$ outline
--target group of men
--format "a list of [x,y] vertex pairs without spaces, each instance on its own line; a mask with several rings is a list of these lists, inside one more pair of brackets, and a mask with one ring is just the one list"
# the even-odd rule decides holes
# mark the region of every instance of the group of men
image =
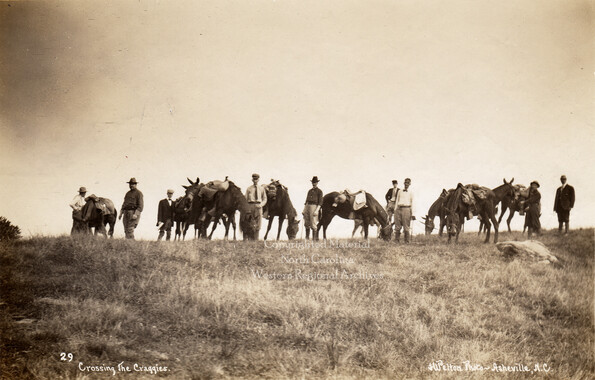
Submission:
[[[143,195],[141,191],[137,189],[138,183],[134,177],[127,182],[129,185],[129,190],[125,195],[118,219],[123,220],[125,234],[127,239],[134,239],[134,231],[140,220],[140,216],[144,207]],[[82,210],[88,200],[85,196],[87,191],[86,187],[80,187],[79,192],[70,204],[72,210],[73,225],[71,230],[71,234],[84,233],[88,231],[87,224],[82,215]]]
[[391,224],[394,215],[395,240],[398,244],[400,241],[401,229],[403,230],[405,243],[409,243],[411,234],[411,220],[415,221],[416,217],[414,215],[414,198],[413,193],[410,189],[411,181],[410,177],[404,180],[404,185],[403,189],[398,188],[398,180],[392,180],[393,187],[388,190],[385,196],[387,202],[386,211],[388,215],[388,223]]
[[[387,203],[388,223],[391,224],[394,216],[395,241],[400,242],[401,229],[403,230],[405,243],[409,243],[411,234],[411,220],[415,221],[414,210],[414,195],[410,188],[412,179],[406,178],[402,189],[398,188],[398,180],[392,180],[392,187],[387,191],[385,198]],[[119,217],[123,221],[126,239],[134,239],[134,230],[138,225],[144,205],[142,192],[137,188],[138,183],[134,177],[128,181],[129,191],[125,194]],[[306,239],[318,239],[317,231],[323,199],[323,192],[318,186],[319,180],[316,175],[311,180],[312,187],[307,194],[303,211],[305,234]],[[568,233],[570,210],[574,207],[575,197],[574,188],[567,184],[567,177],[563,174],[560,179],[562,184],[556,191],[554,210],[558,214],[559,232],[565,227],[565,233]],[[158,240],[162,239],[165,234],[166,240],[170,240],[174,214],[174,202],[172,198],[175,190],[167,189],[167,198],[160,200],[158,206],[157,225],[159,229]],[[253,173],[252,178],[252,185],[247,188],[245,196],[248,203],[253,204],[260,216],[258,220],[257,237],[261,227],[261,222],[263,215],[263,209],[267,202],[267,195],[265,187],[259,184],[259,174]],[[72,211],[73,223],[71,234],[79,233],[87,230],[86,225],[82,218],[82,209],[86,202],[85,196],[87,191],[86,187],[80,187],[79,192],[70,204]]]

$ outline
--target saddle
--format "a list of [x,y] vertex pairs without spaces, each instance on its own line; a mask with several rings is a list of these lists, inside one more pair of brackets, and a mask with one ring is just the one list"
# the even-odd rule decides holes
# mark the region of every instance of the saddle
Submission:
[[475,206],[478,200],[483,200],[487,199],[490,190],[489,188],[480,186],[476,184],[471,184],[463,187],[462,199],[463,203],[464,203],[470,206]]
[[360,210],[362,208],[366,207],[366,193],[362,190],[357,191],[359,192],[352,193],[348,189],[342,192],[335,198],[335,202],[333,206],[335,206],[339,203],[349,202],[351,206],[354,211]]
[[229,180],[225,179],[227,180],[222,181],[218,180],[211,181],[206,184],[206,188],[207,187],[214,190],[224,192],[229,188]]
[[523,185],[517,184],[518,185],[514,185],[515,191],[516,196],[519,197],[524,198],[528,198],[529,194],[529,188],[528,188]]
[[114,205],[112,201],[108,199],[100,197],[98,197],[94,194],[92,194],[84,199],[87,201],[92,200],[93,200],[95,204],[96,209],[104,215],[110,215],[115,214],[115,209]]

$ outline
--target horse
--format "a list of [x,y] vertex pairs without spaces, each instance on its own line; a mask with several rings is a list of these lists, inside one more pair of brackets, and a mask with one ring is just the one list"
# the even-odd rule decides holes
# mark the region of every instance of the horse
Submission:
[[443,236],[443,231],[446,224],[446,220],[444,208],[445,201],[447,197],[454,189],[447,191],[444,188],[437,200],[433,203],[428,211],[428,214],[421,218],[424,220],[425,228],[425,234],[430,235],[435,228],[434,220],[436,216],[439,216],[440,222],[439,232],[439,236]]
[[335,199],[341,194],[337,192],[332,192],[323,196],[323,202],[321,210],[322,214],[321,219],[316,232],[316,238],[321,228],[323,229],[323,236],[326,241],[326,229],[335,215],[345,219],[353,219],[349,216],[353,214],[354,218],[363,220],[364,238],[368,240],[368,226],[374,222],[381,226],[380,237],[385,240],[390,240],[392,231],[392,227],[388,221],[388,215],[384,209],[372,195],[366,192],[366,203],[367,207],[354,211],[349,201],[341,203],[335,203]]
[[195,183],[187,177],[187,181],[192,185],[188,186],[182,185],[185,190],[185,195],[174,202],[174,220],[176,223],[176,228],[174,240],[182,235],[182,240],[185,240],[185,237],[190,225],[195,224],[195,238],[196,236],[196,211],[197,206],[196,201],[200,188],[205,185],[200,183],[198,176]]
[[507,223],[508,231],[511,232],[510,224],[515,212],[522,213],[524,205],[523,207],[524,200],[526,200],[528,196],[528,190],[525,186],[521,185],[514,185],[515,191],[514,197],[509,195],[503,198],[501,202],[502,206],[502,210],[498,222],[500,223],[507,209],[511,210],[506,221]]
[[215,201],[214,214],[212,218],[215,222],[209,238],[211,238],[219,219],[223,220],[225,228],[225,239],[228,239],[229,228],[232,223],[234,230],[234,240],[236,239],[235,230],[236,230],[235,215],[236,211],[240,210],[240,230],[243,234],[243,240],[255,240],[258,232],[258,223],[260,218],[260,214],[255,205],[248,203],[244,195],[239,188],[232,181],[228,181],[229,183],[227,190],[217,193],[214,199]]
[[294,240],[299,229],[300,220],[297,220],[297,213],[291,201],[287,190],[277,181],[271,183],[267,188],[267,201],[266,206],[268,210],[268,223],[266,232],[264,238],[265,241],[271,228],[274,217],[278,217],[278,229],[277,240],[279,240],[281,233],[283,223],[286,217],[288,220],[288,226],[286,231],[289,240]]
[[[455,242],[458,242],[458,238],[464,222],[465,217],[469,217],[470,207],[463,202],[463,194],[465,190],[463,185],[459,183],[454,191],[448,195],[445,206],[446,218],[446,222],[448,234],[448,241],[450,244],[452,236],[455,236]],[[495,214],[496,196],[493,190],[487,189],[485,199],[476,198],[475,210],[487,227],[486,239],[483,243],[488,243],[490,239],[491,227],[492,223],[494,226],[494,243],[496,243],[498,238],[498,223]]]
[[187,230],[186,225],[188,221],[189,217],[189,212],[192,203],[190,198],[185,196],[181,196],[176,199],[173,203],[174,208],[173,217],[173,222],[176,224],[175,231],[174,241],[182,239],[185,240],[185,235]]
[[[110,199],[91,196],[86,198],[86,202],[82,209],[82,220],[87,226],[87,233],[91,233],[91,229],[94,229],[94,235],[101,233],[107,238],[108,234],[112,239],[117,218],[117,212],[112,201]],[[106,233],[105,225],[110,224],[109,232]]]

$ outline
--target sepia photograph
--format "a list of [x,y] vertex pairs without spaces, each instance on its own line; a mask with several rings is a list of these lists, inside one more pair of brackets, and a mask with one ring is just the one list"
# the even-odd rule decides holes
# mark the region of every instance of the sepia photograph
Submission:
[[42,0],[0,1],[0,379],[460,379],[595,379],[595,180],[595,4],[589,0],[498,1],[478,0]]

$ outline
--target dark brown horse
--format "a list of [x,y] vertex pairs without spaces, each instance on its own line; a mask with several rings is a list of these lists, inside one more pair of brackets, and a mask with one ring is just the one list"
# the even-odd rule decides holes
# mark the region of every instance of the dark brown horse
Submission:
[[385,240],[390,240],[392,231],[392,227],[388,222],[388,215],[384,209],[371,194],[366,193],[366,202],[367,206],[355,211],[353,209],[349,201],[341,203],[335,203],[335,198],[341,194],[337,192],[332,192],[323,196],[323,202],[321,210],[322,214],[320,222],[317,229],[316,237],[322,227],[323,231],[323,236],[326,240],[326,230],[332,219],[336,216],[346,219],[350,219],[350,216],[353,212],[354,218],[363,220],[364,238],[368,239],[368,227],[373,221],[381,227],[380,237]]
[[215,222],[209,238],[211,237],[219,219],[223,220],[225,227],[225,239],[228,238],[230,224],[232,224],[234,229],[234,241],[235,239],[235,215],[236,211],[240,211],[240,230],[243,234],[243,240],[255,240],[258,229],[258,223],[260,218],[260,214],[254,205],[248,203],[245,197],[239,188],[230,180],[227,190],[217,193],[215,197],[215,202],[214,215],[210,215]]
[[179,238],[185,238],[185,232],[183,237],[182,237],[182,233],[188,220],[189,212],[185,211],[192,205],[189,199],[183,196],[181,196],[174,200],[173,203],[174,212],[173,213],[173,222],[175,225],[175,233],[174,240],[181,240]]
[[511,211],[506,221],[507,223],[508,231],[511,232],[510,224],[515,212],[521,213],[524,206],[524,202],[528,196],[528,190],[525,186],[521,185],[515,185],[515,195],[508,195],[501,200],[502,210],[498,222],[500,223],[507,209]]
[[[110,199],[98,197],[87,197],[86,202],[82,209],[82,221],[86,223],[88,228],[87,232],[90,233],[93,228],[94,230],[94,235],[100,233],[107,237],[113,238],[114,230],[117,218],[117,212],[112,201]],[[110,224],[109,232],[106,233],[105,225]]]
[[438,198],[431,206],[426,216],[421,218],[425,221],[425,234],[430,235],[435,228],[434,220],[436,216],[439,216],[440,225],[439,226],[439,236],[443,236],[443,231],[446,224],[446,217],[445,213],[444,208],[445,201],[449,193],[455,191],[452,189],[447,192],[444,188],[442,192]]
[[185,195],[174,202],[174,222],[176,222],[176,227],[174,241],[177,237],[178,241],[181,235],[184,241],[185,237],[190,225],[195,225],[195,238],[196,236],[196,219],[199,219],[195,216],[197,205],[197,199],[200,188],[205,185],[200,183],[198,176],[196,182],[194,182],[187,177],[187,181],[192,185],[188,186],[181,185],[185,190]]
[[266,232],[264,238],[265,241],[271,228],[274,217],[278,217],[278,229],[277,240],[279,240],[281,233],[283,223],[286,218],[288,219],[287,235],[289,240],[294,240],[299,229],[299,225],[300,221],[296,219],[297,217],[297,213],[291,201],[288,193],[284,186],[277,181],[270,184],[267,188],[267,202],[266,206],[268,210],[268,223]]
[[[448,242],[451,241],[452,236],[455,236],[455,241],[458,242],[458,237],[463,225],[465,218],[468,217],[471,211],[478,214],[481,218],[482,222],[486,224],[487,228],[485,243],[489,243],[491,232],[491,225],[494,224],[494,243],[496,243],[498,238],[498,223],[495,214],[496,196],[493,190],[486,189],[485,194],[485,199],[475,198],[475,210],[470,210],[470,206],[463,201],[463,195],[466,191],[463,185],[459,183],[453,193],[449,194],[447,198],[445,207],[446,217],[446,222],[448,234]],[[501,187],[506,186],[506,182]]]

